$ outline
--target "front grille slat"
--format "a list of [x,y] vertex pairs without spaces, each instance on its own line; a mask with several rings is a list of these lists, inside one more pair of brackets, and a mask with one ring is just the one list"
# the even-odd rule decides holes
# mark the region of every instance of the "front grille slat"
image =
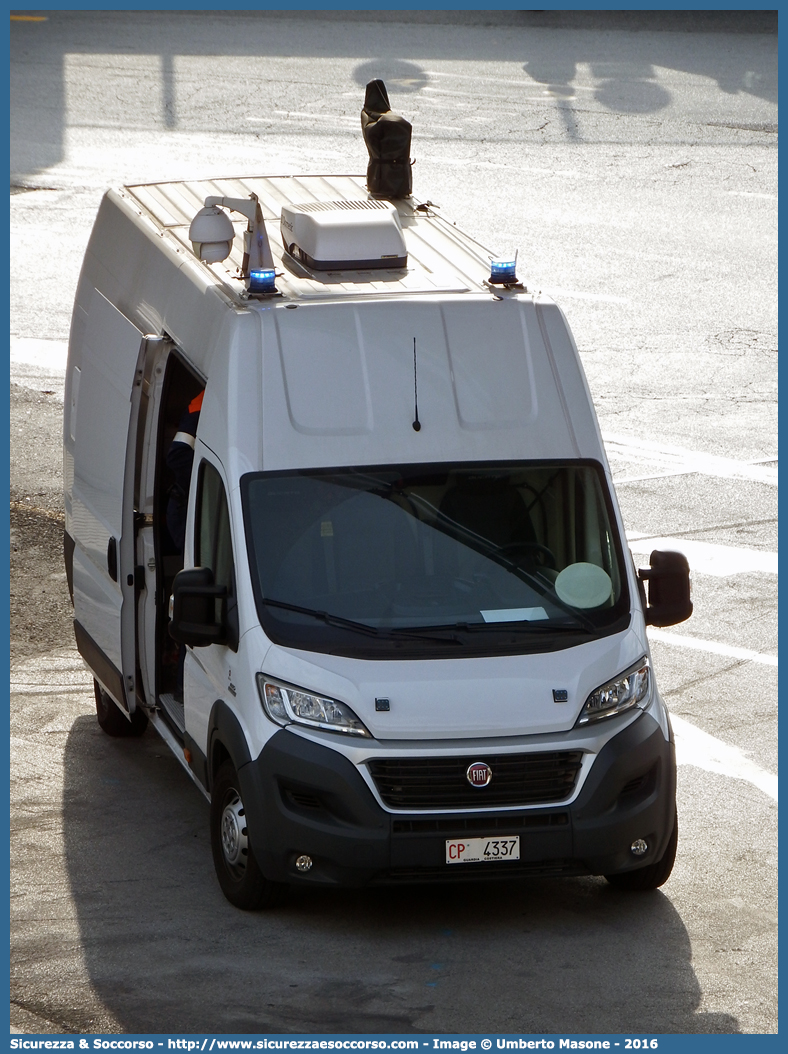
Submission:
[[[384,802],[391,807],[402,808],[489,807],[529,805],[563,801],[572,794],[582,762],[582,751],[555,751],[535,754],[511,755],[476,755],[472,757],[375,759],[368,763],[375,784]],[[465,773],[472,761],[485,761],[494,773],[487,787],[473,787],[467,781]]]
[[395,819],[392,824],[392,831],[394,835],[439,833],[458,836],[470,831],[479,832],[487,836],[499,830],[508,833],[529,829],[545,829],[569,826],[569,816],[567,812],[560,813],[515,815],[470,817],[466,816],[423,819]]

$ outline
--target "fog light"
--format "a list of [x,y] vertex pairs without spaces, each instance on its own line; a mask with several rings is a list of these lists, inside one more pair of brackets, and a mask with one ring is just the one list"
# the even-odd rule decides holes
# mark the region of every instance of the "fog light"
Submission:
[[296,868],[299,872],[307,872],[312,868],[313,864],[312,858],[307,855],[300,855],[296,860],[295,864]]
[[631,844],[630,849],[633,855],[640,857],[644,855],[648,850],[648,844],[643,838],[638,838]]

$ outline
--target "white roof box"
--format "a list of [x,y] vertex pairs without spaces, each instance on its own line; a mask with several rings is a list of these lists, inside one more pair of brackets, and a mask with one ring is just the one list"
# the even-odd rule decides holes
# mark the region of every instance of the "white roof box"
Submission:
[[407,262],[407,250],[397,210],[391,203],[379,200],[342,200],[326,202],[313,202],[282,206],[281,232],[285,250],[311,270],[347,270],[379,268],[403,268]]

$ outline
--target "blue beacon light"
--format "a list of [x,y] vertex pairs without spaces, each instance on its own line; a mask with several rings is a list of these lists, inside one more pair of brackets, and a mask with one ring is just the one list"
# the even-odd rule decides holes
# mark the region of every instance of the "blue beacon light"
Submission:
[[272,269],[256,269],[249,272],[249,294],[271,294],[276,293],[275,276],[275,271]]
[[512,256],[508,256],[491,259],[490,268],[490,276],[489,280],[490,284],[511,285],[517,283],[516,270],[517,251]]

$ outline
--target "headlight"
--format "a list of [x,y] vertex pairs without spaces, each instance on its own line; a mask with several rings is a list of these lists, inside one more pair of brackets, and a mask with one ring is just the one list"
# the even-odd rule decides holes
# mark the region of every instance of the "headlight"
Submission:
[[323,730],[370,738],[370,734],[363,724],[346,704],[270,680],[263,674],[257,674],[257,682],[263,709],[271,720],[283,726],[293,723]]
[[649,660],[645,657],[613,680],[598,688],[587,698],[576,725],[582,725],[618,714],[638,704],[650,695],[651,680]]

